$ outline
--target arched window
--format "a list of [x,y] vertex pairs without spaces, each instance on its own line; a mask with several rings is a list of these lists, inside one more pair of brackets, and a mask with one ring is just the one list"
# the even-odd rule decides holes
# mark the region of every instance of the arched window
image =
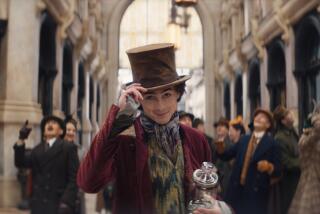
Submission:
[[304,120],[306,119],[308,114],[312,111],[313,106],[312,103],[312,99],[319,101],[320,99],[320,77],[319,73],[320,67],[320,18],[318,13],[316,12],[310,14],[305,17],[300,21],[295,28],[296,38],[295,51],[295,55],[296,69],[294,73],[298,81],[299,105],[299,118],[300,122],[299,124],[300,130],[302,129]]
[[249,63],[249,84],[248,95],[250,102],[250,108],[251,116],[250,118],[252,119],[253,114],[255,110],[261,106],[261,95],[260,76],[260,63],[258,59],[257,58],[253,58]]
[[225,117],[228,119],[230,119],[231,115],[231,111],[230,98],[230,87],[229,82],[225,82],[224,87],[224,103],[225,113]]
[[63,58],[63,68],[62,93],[62,111],[66,114],[70,114],[71,90],[72,92],[73,84],[73,56],[72,49],[73,49],[70,42],[66,42],[64,47]]
[[243,113],[243,95],[242,91],[243,93],[242,87],[243,89],[242,82],[242,78],[241,74],[237,74],[235,85],[235,95],[236,111],[236,115],[242,115]]
[[268,78],[267,85],[270,95],[270,109],[273,111],[279,104],[286,106],[286,73],[285,75],[286,70],[284,50],[284,46],[283,42],[279,39],[275,39],[267,48],[268,54]]
[[49,14],[45,12],[43,15],[43,20],[40,31],[39,69],[38,88],[38,102],[42,105],[43,115],[47,115],[52,114],[52,110],[53,82],[55,77],[57,73],[56,64],[56,40],[55,38],[57,25],[53,18]]

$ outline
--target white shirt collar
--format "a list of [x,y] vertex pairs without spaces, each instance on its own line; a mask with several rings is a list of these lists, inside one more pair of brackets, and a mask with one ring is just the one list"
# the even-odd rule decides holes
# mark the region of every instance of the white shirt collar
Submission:
[[53,147],[51,146],[55,143],[56,139],[57,138],[52,138],[48,140],[47,143],[49,143],[49,147]]
[[257,141],[257,145],[258,144],[265,133],[265,131],[259,131],[261,132],[254,131],[254,133],[253,133],[257,140],[256,143]]

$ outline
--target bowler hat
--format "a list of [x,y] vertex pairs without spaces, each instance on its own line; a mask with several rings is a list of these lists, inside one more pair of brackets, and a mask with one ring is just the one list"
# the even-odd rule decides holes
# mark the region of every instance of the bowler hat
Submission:
[[226,118],[222,117],[220,117],[218,121],[216,121],[213,125],[215,128],[219,126],[224,126],[228,128],[229,128],[229,122]]
[[255,110],[253,117],[254,118],[260,113],[261,113],[267,116],[268,119],[270,123],[270,126],[268,130],[271,131],[274,127],[274,121],[273,116],[271,112],[263,109],[261,108],[259,108]]
[[60,138],[63,138],[66,132],[66,129],[64,121],[58,117],[53,115],[48,115],[50,116],[45,116],[42,120],[40,124],[41,129],[41,133],[44,134],[45,129],[45,125],[50,121],[54,121],[58,123],[60,127],[63,131],[62,135],[60,135]]
[[170,43],[161,43],[159,44],[152,44],[139,47],[127,50],[127,54],[131,65],[133,79],[133,83],[139,83],[145,88],[149,91],[164,88],[171,86],[177,85],[184,82],[191,78],[188,75],[184,76],[178,76],[176,71],[175,60],[174,45]]
[[280,105],[278,106],[277,106],[273,112],[274,119],[278,124],[289,112],[289,110],[284,107],[285,106]]

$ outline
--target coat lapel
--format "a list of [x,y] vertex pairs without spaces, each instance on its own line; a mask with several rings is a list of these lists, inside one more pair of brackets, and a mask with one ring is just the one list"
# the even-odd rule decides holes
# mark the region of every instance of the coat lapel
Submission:
[[259,158],[261,156],[267,151],[268,151],[268,150],[272,144],[271,143],[269,139],[270,139],[266,133],[262,138],[260,143],[258,145],[255,151],[253,156],[252,161],[256,162]]
[[43,153],[43,161],[41,162],[41,166],[43,166],[45,165],[52,160],[54,160],[55,156],[59,154],[62,150],[62,141],[59,139],[57,139],[54,143],[51,148],[49,148],[46,152],[44,151],[45,143],[45,141],[43,144],[41,150]]

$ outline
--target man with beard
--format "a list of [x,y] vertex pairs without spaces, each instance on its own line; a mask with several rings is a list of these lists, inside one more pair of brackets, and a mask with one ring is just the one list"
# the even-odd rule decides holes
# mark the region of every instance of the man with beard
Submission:
[[76,173],[78,168],[79,162],[77,154],[77,149],[75,145],[62,140],[65,133],[65,126],[63,120],[54,116],[46,116],[41,122],[42,141],[31,151],[30,155],[27,155],[25,151],[25,144],[24,140],[28,138],[30,130],[26,125],[20,130],[20,134],[18,142],[14,145],[15,165],[19,167],[31,168],[32,174],[31,214],[40,214],[44,213],[49,214],[72,214],[78,190],[76,183]]
[[228,161],[235,157],[235,164],[231,176],[225,199],[227,203],[229,203],[237,214],[244,214],[253,213],[266,214],[268,202],[271,178],[280,176],[280,157],[278,145],[270,134],[273,126],[273,117],[270,112],[262,109],[257,109],[254,114],[253,121],[253,132],[249,135],[242,137],[238,143],[229,148],[225,149],[223,142],[215,141],[217,152],[220,158]]

